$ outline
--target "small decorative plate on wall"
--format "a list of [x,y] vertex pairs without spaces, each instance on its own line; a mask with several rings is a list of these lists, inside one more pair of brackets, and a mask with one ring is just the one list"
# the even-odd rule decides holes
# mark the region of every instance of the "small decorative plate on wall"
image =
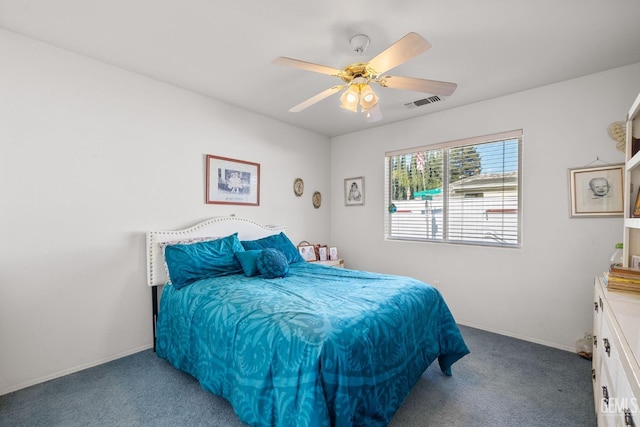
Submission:
[[317,191],[313,193],[312,200],[314,208],[318,209],[321,205],[321,193]]
[[304,183],[302,179],[300,178],[295,178],[293,186],[294,194],[299,197],[303,194],[304,188]]

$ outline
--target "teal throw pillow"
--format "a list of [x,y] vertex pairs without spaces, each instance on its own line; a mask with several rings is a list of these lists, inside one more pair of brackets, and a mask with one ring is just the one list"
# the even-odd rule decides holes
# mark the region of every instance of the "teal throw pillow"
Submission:
[[262,250],[246,250],[244,251],[236,252],[235,255],[241,265],[244,272],[245,276],[250,277],[260,274],[257,265],[257,261],[259,256],[262,252]]
[[285,255],[279,250],[271,248],[267,248],[262,251],[261,252],[257,259],[257,266],[258,270],[265,278],[269,279],[285,277],[289,270],[289,264]]

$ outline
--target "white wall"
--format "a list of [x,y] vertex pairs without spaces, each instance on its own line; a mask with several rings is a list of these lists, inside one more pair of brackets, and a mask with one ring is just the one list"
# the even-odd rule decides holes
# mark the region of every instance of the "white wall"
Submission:
[[[329,235],[330,197],[325,197],[322,209],[314,209],[310,198],[314,190],[329,194],[330,141],[321,135],[301,130],[143,77],[0,30],[0,188],[2,212],[0,224],[0,391],[1,394],[152,346],[150,289],[145,285],[145,231],[149,229],[172,229],[188,226],[207,218],[234,213],[267,224],[285,224],[293,241],[325,241]],[[204,203],[204,154],[212,154],[261,163],[261,198],[259,207],[208,205]],[[304,178],[306,191],[300,199],[293,194],[293,182],[296,177]]]
[[[624,157],[607,134],[608,124],[623,119],[640,89],[640,64],[629,66],[414,119],[336,138],[332,142],[332,191],[331,242],[337,246],[348,267],[412,276],[438,285],[458,322],[573,351],[575,341],[592,329],[592,311],[593,277],[606,269],[615,243],[622,241],[622,218],[569,218],[568,168],[585,166],[597,158],[612,163],[624,162]],[[523,128],[523,249],[517,250],[438,244],[385,241],[383,225],[384,205],[384,154],[388,151],[507,131]],[[345,207],[343,200],[343,178],[364,176],[366,190],[365,207]]]

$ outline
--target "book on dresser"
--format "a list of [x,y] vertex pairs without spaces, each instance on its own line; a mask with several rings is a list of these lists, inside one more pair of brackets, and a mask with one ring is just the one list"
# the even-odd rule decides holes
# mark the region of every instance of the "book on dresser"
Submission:
[[615,276],[620,277],[634,278],[640,280],[640,269],[630,268],[631,267],[612,266],[610,269],[610,273],[614,274]]
[[640,270],[624,267],[612,266],[607,274],[605,272],[605,281],[608,289],[613,290],[632,292],[636,292],[640,293]]

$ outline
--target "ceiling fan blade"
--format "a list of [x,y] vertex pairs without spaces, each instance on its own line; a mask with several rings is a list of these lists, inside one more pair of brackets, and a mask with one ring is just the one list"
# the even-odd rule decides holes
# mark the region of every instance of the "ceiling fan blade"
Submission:
[[288,66],[319,73],[334,76],[339,76],[342,70],[326,66],[304,61],[286,57],[278,57],[273,60],[272,63],[277,65]]
[[433,80],[406,77],[390,76],[385,76],[378,79],[378,83],[384,87],[409,90],[428,93],[436,95],[449,96],[458,88],[456,83],[445,82]]
[[369,65],[376,73],[380,74],[384,73],[393,68],[426,51],[432,47],[422,36],[414,32],[411,32],[369,61]]
[[312,97],[293,107],[288,111],[292,112],[299,112],[330,96],[342,90],[346,86],[342,85],[338,85],[330,88]]

